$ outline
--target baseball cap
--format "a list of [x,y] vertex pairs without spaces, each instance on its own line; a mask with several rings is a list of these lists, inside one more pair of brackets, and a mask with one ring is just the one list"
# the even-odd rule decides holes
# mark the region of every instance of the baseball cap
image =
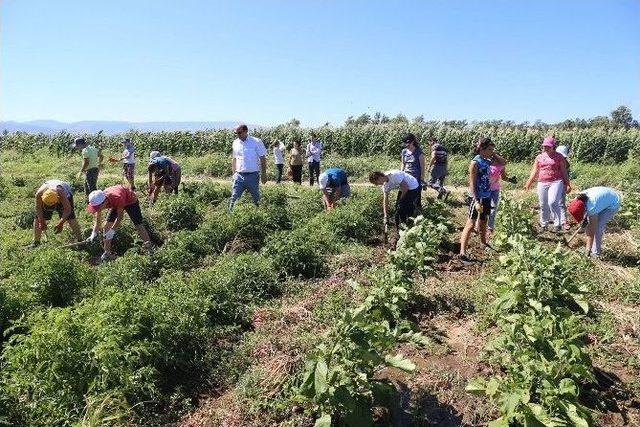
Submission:
[[546,136],[543,141],[542,146],[551,147],[555,147],[555,142],[556,144],[555,138],[552,136]]
[[563,157],[567,158],[568,156],[568,147],[564,145],[563,145],[556,147],[556,152],[560,153]]
[[126,137],[125,137],[121,139],[121,143],[129,143],[131,142],[130,138]]
[[578,199],[573,199],[566,208],[576,221],[579,222],[583,220],[585,216],[586,208],[585,204],[582,200]]
[[93,190],[89,195],[89,202],[87,206],[87,210],[89,213],[93,213],[97,212],[98,208],[105,200],[106,196],[103,190]]
[[160,156],[160,152],[158,151],[151,151],[150,154],[150,160],[152,160],[157,157]]
[[51,189],[48,189],[43,192],[42,196],[42,200],[44,204],[48,206],[52,206],[56,205],[59,201],[59,197],[57,192],[56,191]]

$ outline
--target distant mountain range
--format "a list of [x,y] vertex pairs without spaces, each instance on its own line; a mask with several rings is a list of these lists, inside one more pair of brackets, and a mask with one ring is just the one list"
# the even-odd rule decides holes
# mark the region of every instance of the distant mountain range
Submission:
[[[72,134],[95,133],[102,131],[106,135],[126,132],[130,130],[147,131],[194,131],[210,129],[231,129],[236,126],[239,122],[235,121],[193,122],[137,122],[115,121],[84,121],[69,123],[50,120],[36,120],[34,121],[21,122],[11,121],[0,121],[0,132],[14,132],[18,131],[30,133],[35,133],[54,134],[64,130]],[[260,126],[248,124],[248,127],[255,128]]]

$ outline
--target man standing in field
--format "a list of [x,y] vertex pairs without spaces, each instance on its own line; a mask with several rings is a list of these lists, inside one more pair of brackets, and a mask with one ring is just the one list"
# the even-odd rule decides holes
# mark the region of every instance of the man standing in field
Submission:
[[83,164],[81,170],[78,174],[79,179],[84,173],[85,177],[85,181],[84,186],[86,199],[88,199],[89,194],[97,189],[97,181],[99,173],[99,170],[102,166],[103,158],[102,151],[92,145],[88,145],[84,138],[75,138],[72,148],[81,150],[83,160]]
[[267,151],[263,142],[259,139],[248,135],[248,128],[246,124],[241,124],[236,127],[235,132],[237,137],[232,144],[232,190],[231,199],[229,205],[229,212],[231,212],[236,201],[241,197],[245,190],[249,191],[252,197],[254,205],[258,206],[260,197],[259,190],[259,179],[264,185],[267,179],[266,170],[266,157]]
[[321,142],[317,137],[316,133],[311,133],[311,138],[306,148],[306,155],[308,159],[309,171],[310,179],[309,177],[310,186],[314,186],[314,181],[318,182],[320,171],[320,163],[321,155],[323,147]]
[[319,187],[323,192],[323,203],[326,210],[329,210],[335,207],[335,203],[342,197],[346,198],[350,196],[350,187],[348,183],[346,172],[343,169],[335,167],[336,168],[330,168],[323,172],[319,177]]

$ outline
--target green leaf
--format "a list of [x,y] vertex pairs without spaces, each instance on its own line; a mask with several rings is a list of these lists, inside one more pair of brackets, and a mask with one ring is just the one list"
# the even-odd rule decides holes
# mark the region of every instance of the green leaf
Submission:
[[330,414],[322,414],[316,421],[314,425],[314,427],[331,427],[332,419]]
[[403,370],[407,372],[413,372],[415,369],[415,364],[401,354],[396,354],[398,355],[392,357],[387,355],[385,358],[386,363],[390,366]]
[[474,378],[466,385],[465,389],[466,391],[476,395],[483,395],[487,394],[486,391],[486,380],[482,378]]
[[316,395],[324,393],[327,389],[327,378],[328,368],[326,363],[323,359],[319,359],[316,364],[314,379],[314,384]]
[[488,427],[509,427],[509,422],[507,418],[505,417],[501,417],[493,421],[489,422]]

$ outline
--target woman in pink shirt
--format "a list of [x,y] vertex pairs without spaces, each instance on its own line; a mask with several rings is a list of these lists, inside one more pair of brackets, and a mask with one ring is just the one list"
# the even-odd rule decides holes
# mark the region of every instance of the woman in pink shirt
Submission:
[[543,152],[535,158],[531,172],[525,186],[526,191],[530,189],[536,177],[538,182],[537,186],[540,208],[540,227],[544,231],[549,223],[551,211],[554,216],[554,228],[556,232],[561,232],[561,202],[564,195],[571,192],[571,186],[566,166],[565,158],[559,153],[555,151],[555,140],[552,136],[544,137],[542,145]]

